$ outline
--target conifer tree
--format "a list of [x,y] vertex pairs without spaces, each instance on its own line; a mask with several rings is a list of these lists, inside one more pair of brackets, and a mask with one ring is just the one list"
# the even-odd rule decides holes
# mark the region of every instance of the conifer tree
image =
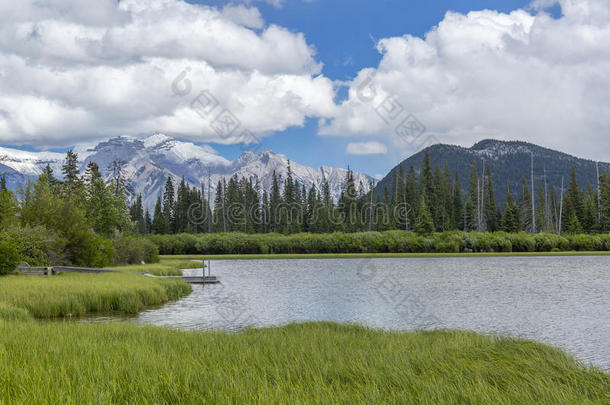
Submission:
[[497,214],[496,201],[492,176],[491,169],[489,165],[486,166],[485,175],[486,185],[485,190],[484,207],[486,226],[487,231],[491,232],[495,232],[498,228],[498,219]]
[[464,218],[464,213],[463,200],[459,178],[458,172],[456,170],[455,174],[455,178],[453,184],[453,215],[454,219],[455,229],[460,230],[464,230],[465,225]]
[[574,167],[572,167],[569,184],[564,204],[562,223],[562,229],[567,233],[578,233],[582,232],[583,206],[581,197],[581,193],[578,187],[578,183],[576,177],[576,172]]
[[410,165],[406,178],[406,199],[408,215],[409,225],[408,229],[412,231],[417,217],[419,206],[418,189],[417,178],[414,167]]
[[531,196],[527,179],[524,177],[522,177],[521,182],[522,188],[522,192],[519,206],[521,212],[520,225],[521,229],[531,233],[535,232],[535,229],[533,229],[533,222],[532,203]]
[[520,214],[517,204],[515,203],[509,184],[506,200],[503,217],[502,218],[502,230],[506,232],[511,233],[519,232],[520,228],[519,218]]
[[419,234],[427,235],[434,232],[434,225],[433,221],[432,216],[426,202],[426,198],[422,195],[420,198],[420,203],[418,213],[418,217],[415,226],[415,231]]

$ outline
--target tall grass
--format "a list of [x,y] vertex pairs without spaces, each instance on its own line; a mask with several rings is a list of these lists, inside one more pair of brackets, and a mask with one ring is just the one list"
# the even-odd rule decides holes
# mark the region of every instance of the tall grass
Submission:
[[32,319],[31,315],[27,310],[20,308],[16,308],[4,303],[0,302],[0,320],[6,320],[10,321],[21,320],[28,320]]
[[158,276],[178,276],[182,275],[182,269],[195,269],[203,267],[201,261],[196,262],[191,260],[185,260],[170,258],[162,258],[159,263],[154,263],[139,265],[117,266],[108,267],[110,269],[124,271],[146,273]]
[[137,313],[148,306],[162,304],[188,294],[191,290],[190,286],[181,280],[172,280],[156,279],[133,273],[87,274],[64,273],[53,277],[19,276],[0,277],[0,302],[12,308],[23,309],[36,318],[48,318],[72,316],[79,316],[95,312],[110,312]]
[[333,324],[303,324],[271,329],[249,330],[235,334],[215,332],[184,332],[125,324],[97,324],[0,322],[0,403],[138,403],[149,404],[236,403],[284,404],[335,403],[516,404],[605,404],[610,400],[610,376],[596,369],[585,368],[559,350],[531,341],[483,336],[466,332],[444,332],[393,333]]

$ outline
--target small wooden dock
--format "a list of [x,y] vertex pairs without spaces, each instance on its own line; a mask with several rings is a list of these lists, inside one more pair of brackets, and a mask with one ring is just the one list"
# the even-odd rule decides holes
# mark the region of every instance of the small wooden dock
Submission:
[[216,284],[220,283],[220,279],[215,276],[204,276],[206,277],[198,276],[161,276],[156,278],[175,279],[181,279],[186,282],[192,284]]

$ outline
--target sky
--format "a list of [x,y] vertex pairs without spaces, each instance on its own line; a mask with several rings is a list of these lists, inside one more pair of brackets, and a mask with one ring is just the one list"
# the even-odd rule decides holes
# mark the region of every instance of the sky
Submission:
[[467,147],[485,138],[528,141],[587,158],[610,161],[610,8],[609,0],[463,0],[459,1],[339,0],[246,0],[242,1],[122,0],[25,0],[18,2],[0,0],[0,144],[31,150],[65,150],[74,145],[120,135],[147,135],[158,131],[185,140],[210,144],[219,154],[233,159],[246,149],[257,150],[271,149],[305,165],[347,167],[375,176],[382,175],[411,154],[432,143],[450,143]]

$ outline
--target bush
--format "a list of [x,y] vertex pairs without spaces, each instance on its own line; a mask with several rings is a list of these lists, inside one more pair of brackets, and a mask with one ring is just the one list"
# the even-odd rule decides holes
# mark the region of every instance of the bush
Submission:
[[0,275],[6,275],[11,273],[15,271],[16,267],[21,263],[21,257],[18,251],[17,245],[13,240],[7,239],[4,235],[0,240]]
[[131,236],[125,235],[113,241],[113,246],[114,250],[113,261],[115,265],[147,263],[159,263],[159,249],[152,241],[141,237]]
[[66,241],[58,236],[55,232],[51,231],[44,227],[40,226],[36,227],[10,228],[3,233],[4,238],[11,240],[15,243],[22,260],[32,266],[44,266],[65,264],[65,251]]
[[574,235],[567,237],[549,234],[505,233],[506,232],[484,233],[453,231],[422,236],[412,232],[393,230],[384,232],[313,234],[304,233],[289,235],[275,234],[252,234],[234,233],[187,235],[151,235],[148,239],[158,247],[160,254],[169,255],[192,254],[264,254],[385,253],[418,253],[501,252],[548,252],[557,249],[562,251],[571,250],[590,250],[595,251],[610,250],[610,235]]

